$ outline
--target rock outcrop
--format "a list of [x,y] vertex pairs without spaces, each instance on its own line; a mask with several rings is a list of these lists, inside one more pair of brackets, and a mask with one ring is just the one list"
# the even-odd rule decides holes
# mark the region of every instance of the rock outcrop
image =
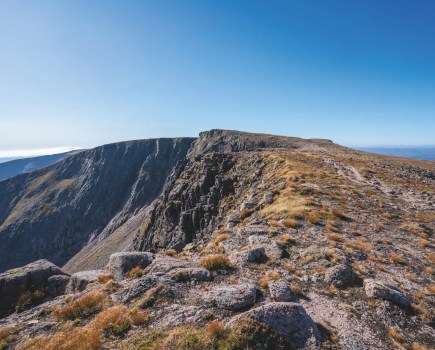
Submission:
[[46,260],[42,259],[34,262],[22,267],[6,271],[0,275],[0,317],[8,314],[15,310],[16,305],[21,296],[23,296],[27,292],[30,300],[32,297],[32,293],[40,293],[41,297],[45,297],[47,285],[51,291],[52,286],[52,282],[47,283],[51,277],[64,276],[68,279],[68,275],[55,265]]

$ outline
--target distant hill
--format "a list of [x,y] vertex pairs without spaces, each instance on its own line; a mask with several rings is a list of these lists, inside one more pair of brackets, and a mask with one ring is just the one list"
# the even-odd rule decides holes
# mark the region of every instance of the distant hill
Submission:
[[368,152],[380,154],[405,158],[411,158],[423,160],[435,160],[435,146],[415,147],[396,146],[398,147],[389,146],[391,147],[361,147],[356,149]]
[[77,153],[77,151],[73,151],[69,152],[61,153],[59,154],[47,155],[29,158],[17,159],[8,161],[1,163],[0,161],[0,180],[3,180],[7,178],[12,177],[16,175],[29,172],[52,164],[69,156],[73,154]]

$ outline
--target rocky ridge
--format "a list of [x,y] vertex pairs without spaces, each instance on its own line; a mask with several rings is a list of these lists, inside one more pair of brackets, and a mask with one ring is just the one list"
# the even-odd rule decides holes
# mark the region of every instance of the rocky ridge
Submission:
[[[134,232],[133,252],[120,252],[107,257],[97,270],[42,276],[37,288],[29,287],[24,293],[31,299],[0,301],[9,315],[0,320],[0,339],[7,347],[20,349],[47,348],[74,349],[76,339],[87,339],[79,345],[84,349],[402,349],[433,349],[434,330],[433,235],[435,219],[433,197],[435,164],[357,152],[323,140],[306,140],[218,130],[203,133],[193,144],[183,160],[168,176],[161,194],[148,208]],[[0,286],[10,283],[8,272],[0,276]]]

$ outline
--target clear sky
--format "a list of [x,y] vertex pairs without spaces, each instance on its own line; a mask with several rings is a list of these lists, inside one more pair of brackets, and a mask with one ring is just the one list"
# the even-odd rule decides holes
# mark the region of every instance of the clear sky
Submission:
[[105,1],[87,0],[0,0],[0,151],[73,146],[88,147],[121,140],[168,136],[195,136],[200,131],[215,128],[234,129],[294,136],[328,138],[345,145],[410,145],[435,144],[435,0],[368,0],[360,1],[338,0],[208,0]]

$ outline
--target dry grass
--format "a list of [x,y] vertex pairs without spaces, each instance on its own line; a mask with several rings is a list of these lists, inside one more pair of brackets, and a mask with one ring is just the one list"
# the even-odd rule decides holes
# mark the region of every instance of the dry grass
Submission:
[[334,232],[338,231],[338,227],[337,227],[335,222],[331,220],[328,219],[325,227],[328,231]]
[[249,209],[245,209],[241,211],[240,216],[241,220],[243,220],[247,218],[253,214],[254,212],[253,210]]
[[388,330],[388,335],[392,338],[399,341],[403,340],[403,335],[398,332],[394,327],[389,327]]
[[173,257],[177,254],[177,251],[174,249],[167,249],[169,250],[165,250],[164,253],[164,254],[168,256]]
[[429,285],[428,287],[427,285],[427,290],[430,292],[428,293],[435,294],[435,285]]
[[330,240],[338,242],[341,242],[343,239],[342,235],[335,233],[330,233],[332,234],[328,234],[327,239]]
[[139,278],[143,276],[144,270],[138,266],[136,266],[130,270],[125,274],[127,278]]
[[350,239],[345,241],[345,247],[362,251],[368,253],[372,251],[373,247],[370,242],[367,239],[361,238],[357,239]]
[[212,254],[202,258],[199,263],[201,267],[205,268],[211,271],[212,270],[227,269],[231,268],[231,264],[229,259],[226,255],[220,254]]
[[280,274],[278,272],[274,271],[269,271],[271,272],[267,272],[265,276],[264,276],[258,281],[258,285],[262,288],[267,288],[269,282],[273,280],[277,280],[280,278]]
[[429,247],[430,247],[430,242],[426,239],[420,239],[419,245],[424,248]]
[[79,318],[87,317],[100,311],[103,309],[104,305],[108,300],[106,295],[102,291],[95,290],[88,293],[82,296],[78,299],[70,302],[62,308],[58,308],[54,310],[55,315],[60,319],[65,320],[73,320]]
[[301,226],[298,220],[294,219],[283,219],[282,221],[281,219],[281,224],[288,228],[297,228]]
[[163,284],[157,284],[157,285],[147,290],[143,295],[136,303],[135,305],[140,308],[144,308],[153,306],[159,299],[163,299],[164,298],[170,294],[170,290],[168,287]]
[[314,212],[310,212],[307,216],[307,219],[311,224],[318,225],[321,223],[321,219],[319,215],[318,214]]
[[17,334],[16,334],[19,330],[17,327],[7,326],[6,327],[0,328],[0,348],[1,350],[5,349],[9,349],[11,344],[16,341],[17,338]]
[[295,244],[296,242],[295,238],[293,237],[289,234],[281,234],[278,239],[278,243],[284,246],[289,246]]
[[51,337],[38,336],[25,342],[16,349],[19,350],[38,350],[42,349],[47,350],[95,350],[99,348],[101,344],[101,333],[94,329],[95,328],[85,327],[73,328],[70,326],[62,329],[57,332]]
[[404,260],[402,256],[398,254],[394,253],[389,253],[388,256],[388,260],[389,258],[390,262],[398,264],[403,264],[404,262]]
[[427,346],[422,344],[414,343],[412,345],[412,350],[434,350],[435,348],[433,347]]
[[225,233],[223,234],[222,234],[216,237],[214,240],[215,245],[217,245],[221,242],[231,238],[232,236],[231,234]]
[[294,272],[296,269],[297,268],[293,265],[295,264],[289,263],[285,263],[284,265],[284,269],[289,272]]
[[101,284],[106,284],[108,281],[113,280],[113,275],[109,273],[110,274],[103,274],[98,276],[97,278],[97,282]]

